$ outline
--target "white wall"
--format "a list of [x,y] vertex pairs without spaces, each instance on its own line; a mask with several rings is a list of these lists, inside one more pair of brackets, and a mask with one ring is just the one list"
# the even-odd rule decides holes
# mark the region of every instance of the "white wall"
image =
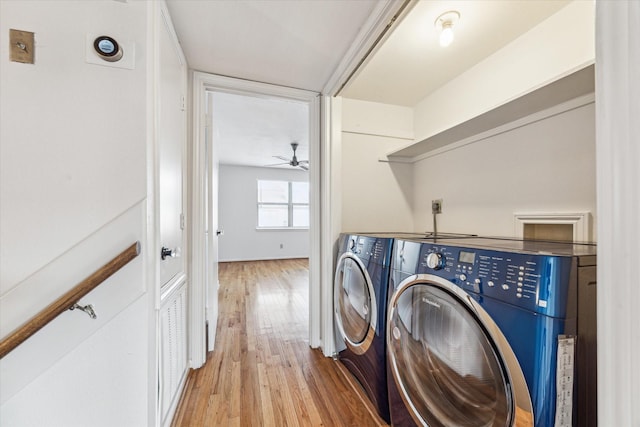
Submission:
[[[0,131],[2,142],[2,205],[0,209],[3,245],[0,251],[0,292],[5,293],[34,271],[48,263],[96,229],[145,197],[146,116],[146,6],[108,1],[96,2],[2,1],[2,43],[8,47],[8,28],[14,28],[36,32],[35,65],[10,62],[5,49],[0,62],[2,69],[2,124]],[[85,63],[85,36],[88,32],[111,34],[121,40],[134,40],[138,46],[136,70],[111,68]]]
[[344,98],[342,102],[342,156],[341,161],[342,231],[354,232],[413,231],[412,202],[412,168],[410,164],[389,163],[380,161],[388,153],[405,146],[413,141],[413,111],[409,108],[355,100]]
[[220,165],[219,174],[219,192],[218,196],[219,214],[219,227],[224,230],[224,235],[219,236],[219,261],[259,260],[293,258],[305,258],[309,256],[309,230],[257,230],[257,179],[308,182],[308,172],[295,169],[266,168],[224,165]]
[[[95,321],[79,311],[65,313],[0,361],[1,395],[0,417],[3,426],[146,425],[149,419],[150,383],[155,382],[149,368],[156,351],[150,344],[154,331],[150,324],[152,299],[145,284],[146,190],[148,123],[148,20],[152,4],[145,2],[87,1],[0,1],[0,45],[9,46],[9,28],[35,32],[35,65],[10,62],[6,48],[0,56],[0,292],[2,337],[135,241],[143,242],[143,254],[82,300],[93,305],[99,318]],[[125,44],[125,60],[135,52],[135,69],[113,68],[84,62],[86,34],[109,34]]]
[[419,103],[415,108],[415,140],[420,141],[484,113],[593,63],[595,59],[595,2],[591,0],[576,0],[523,35],[440,88]]
[[[146,410],[148,406],[147,376],[147,330],[134,325],[146,325],[147,299],[141,296],[114,319],[88,337],[81,346],[75,348],[3,405],[0,409],[0,420],[3,426],[57,426],[64,427],[73,426],[136,427],[148,425]],[[41,349],[32,349],[43,358],[46,352]],[[82,313],[70,313],[78,317],[77,321],[85,320],[79,315],[87,317]],[[98,305],[98,316],[102,314]]]
[[414,214],[416,230],[432,229],[431,199],[443,199],[443,213],[438,216],[438,230],[445,232],[466,232],[486,235],[515,236],[514,213],[532,213],[592,212],[591,239],[595,238],[594,226],[596,207],[595,184],[595,106],[592,101],[586,105],[449,151],[444,150],[415,164],[414,177]]

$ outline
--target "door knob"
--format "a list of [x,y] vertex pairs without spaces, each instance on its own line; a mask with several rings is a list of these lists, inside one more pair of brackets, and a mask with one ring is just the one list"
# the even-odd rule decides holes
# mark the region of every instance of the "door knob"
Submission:
[[168,257],[179,257],[179,248],[173,249],[165,247],[161,247],[161,259],[164,260]]
[[224,235],[224,231],[222,228],[221,230],[217,230],[216,233],[217,236],[222,235]]

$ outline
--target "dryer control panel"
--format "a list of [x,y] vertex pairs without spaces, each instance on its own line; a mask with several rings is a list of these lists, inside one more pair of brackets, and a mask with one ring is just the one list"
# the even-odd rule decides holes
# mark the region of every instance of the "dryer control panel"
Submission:
[[573,260],[572,256],[564,256],[507,252],[484,249],[460,247],[443,244],[419,243],[420,247],[415,274],[432,274],[450,281],[468,292],[496,299],[553,317],[564,317],[566,313],[566,305],[569,289],[569,282]]
[[349,252],[355,255],[366,265],[370,263],[380,264],[385,267],[389,267],[389,263],[390,255],[393,244],[393,238],[381,238],[370,236],[344,234],[341,237],[340,247],[342,252]]

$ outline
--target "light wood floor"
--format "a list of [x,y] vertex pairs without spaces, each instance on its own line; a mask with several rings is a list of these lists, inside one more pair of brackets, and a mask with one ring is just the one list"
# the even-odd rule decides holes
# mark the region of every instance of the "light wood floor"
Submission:
[[384,425],[361,399],[356,385],[339,362],[324,357],[321,352],[310,348],[308,344],[308,263],[306,259],[220,263],[219,317],[215,350],[209,354],[205,366],[191,372],[179,407],[172,426],[375,426]]

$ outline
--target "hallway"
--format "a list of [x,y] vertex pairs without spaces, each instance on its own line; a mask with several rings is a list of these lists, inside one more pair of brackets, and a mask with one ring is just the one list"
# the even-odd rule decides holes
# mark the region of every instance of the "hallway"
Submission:
[[290,259],[285,260],[221,263],[219,270],[219,317],[215,351],[209,353],[205,366],[190,373],[181,403],[174,418],[173,426],[357,426],[361,427],[384,425],[371,415],[341,371],[341,365],[308,346],[308,259]]

